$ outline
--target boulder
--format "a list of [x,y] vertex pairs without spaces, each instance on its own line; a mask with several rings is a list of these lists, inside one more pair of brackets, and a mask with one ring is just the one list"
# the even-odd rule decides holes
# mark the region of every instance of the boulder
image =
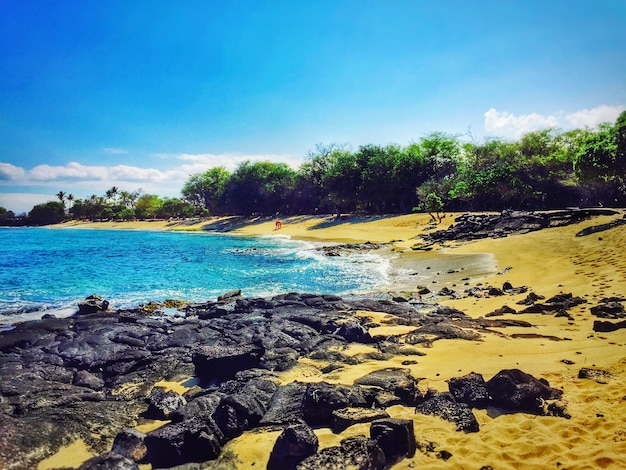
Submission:
[[448,384],[449,390],[456,402],[465,403],[473,408],[484,408],[489,405],[490,399],[483,376],[473,372],[465,376],[448,380]]
[[457,426],[457,431],[474,432],[479,432],[479,425],[469,406],[465,403],[457,403],[451,396],[444,394],[437,394],[417,406],[416,411],[424,414],[437,416],[453,423]]
[[349,427],[355,424],[370,422],[384,418],[389,418],[389,414],[384,409],[376,408],[344,408],[332,412],[333,418],[332,429],[334,434],[340,433]]
[[370,428],[370,435],[371,439],[376,441],[383,452],[386,460],[386,464],[389,465],[403,458],[411,457],[415,454],[416,448],[416,442],[413,421],[411,420],[386,418],[374,421]]
[[91,458],[82,464],[77,470],[139,470],[139,467],[136,462],[122,455],[113,452],[110,452]]
[[578,378],[583,378],[592,380],[600,384],[607,384],[610,379],[611,379],[612,375],[610,372],[598,369],[585,368],[581,368],[578,375]]
[[597,332],[611,332],[620,329],[626,328],[626,320],[618,322],[604,321],[594,321],[593,330]]
[[135,462],[140,462],[147,456],[147,448],[145,442],[145,434],[133,428],[130,428],[117,434],[114,440],[112,447],[111,452],[121,455]]
[[310,427],[305,424],[296,424],[288,427],[280,434],[272,450],[267,466],[267,470],[294,470],[302,460],[316,453],[319,445],[319,440]]
[[269,404],[267,411],[259,423],[262,425],[283,425],[288,424],[301,423],[303,419],[302,414],[302,406],[304,395],[307,389],[307,384],[299,382],[294,382],[283,386],[279,387],[273,395]]
[[348,407],[349,403],[348,399],[341,389],[337,386],[323,382],[308,384],[302,402],[302,412],[303,418],[310,426],[331,426],[333,419],[333,411]]
[[152,419],[167,420],[172,418],[172,416],[178,409],[187,404],[185,398],[179,394],[171,390],[167,391],[159,387],[155,387],[146,399],[149,406],[147,413]]
[[218,297],[218,302],[226,302],[233,301],[241,297],[241,289],[237,289],[226,292]]
[[536,413],[543,413],[542,400],[558,399],[562,396],[562,391],[550,387],[547,381],[543,379],[539,380],[528,374],[518,369],[503,370],[498,373],[486,383],[487,390],[492,398],[495,405],[506,409]]
[[217,458],[226,439],[214,421],[204,418],[193,418],[181,422],[167,424],[149,433],[145,439],[147,450],[146,461],[156,467],[169,467],[194,462],[200,462]]
[[84,301],[78,302],[78,314],[90,314],[108,310],[109,303],[110,302],[95,294],[94,294],[87,297]]
[[339,469],[380,470],[386,468],[385,456],[375,440],[368,439],[364,436],[356,436],[342,440],[339,446],[330,447],[323,449],[315,454],[304,459],[296,468],[300,470]]
[[625,318],[626,314],[624,306],[618,302],[613,301],[600,304],[591,308],[590,310],[592,314],[598,317],[609,319],[618,319]]
[[411,406],[421,399],[422,395],[417,386],[417,380],[410,375],[410,370],[399,368],[387,368],[372,372],[354,381],[355,385],[371,386],[378,387],[384,390],[392,393],[400,399],[405,404]]
[[339,327],[335,333],[339,336],[343,337],[347,342],[372,343],[372,338],[368,330],[357,321],[349,320],[342,323]]
[[207,380],[222,379],[234,376],[236,372],[252,368],[257,367],[264,352],[262,347],[252,344],[228,345],[217,345],[208,346],[201,346],[193,353],[192,360],[195,367],[195,374],[200,377]]

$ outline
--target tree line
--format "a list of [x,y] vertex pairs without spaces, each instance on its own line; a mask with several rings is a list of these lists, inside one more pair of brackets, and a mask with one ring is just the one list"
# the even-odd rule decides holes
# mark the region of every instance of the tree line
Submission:
[[[547,129],[527,133],[515,141],[493,138],[479,142],[456,135],[435,132],[405,146],[393,144],[361,146],[355,151],[338,144],[317,145],[297,170],[284,163],[245,161],[232,172],[220,166],[190,176],[181,189],[182,198],[164,198],[138,190],[131,192],[112,187],[102,196],[95,195],[79,200],[61,190],[57,195],[58,200],[35,206],[28,215],[28,222],[34,224],[56,223],[66,218],[97,220],[121,220],[219,215],[260,215],[358,212],[372,214],[404,213],[420,210],[435,212],[444,209],[458,211],[517,209],[535,210],[580,206],[626,206],[626,111],[613,123],[602,124],[596,129],[577,129],[566,131]],[[0,220],[11,213],[0,207]]]
[[578,129],[567,131],[548,129],[526,133],[516,141],[493,138],[482,142],[464,141],[458,136],[442,133],[433,133],[406,146],[392,145],[364,145],[353,151],[336,144],[316,146],[305,161],[296,171],[283,163],[261,162],[244,162],[232,173],[219,166],[189,177],[182,190],[183,197],[200,210],[216,215],[229,214],[253,215],[330,213],[339,212],[360,212],[373,214],[409,212],[413,210],[491,210],[514,209],[540,210],[573,206],[609,206],[622,207],[626,205],[626,111],[612,124],[603,124],[597,129]]

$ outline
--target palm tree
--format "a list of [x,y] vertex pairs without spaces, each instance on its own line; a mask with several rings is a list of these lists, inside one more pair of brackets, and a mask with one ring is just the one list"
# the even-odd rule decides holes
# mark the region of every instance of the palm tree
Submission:
[[105,192],[107,200],[113,199],[114,203],[117,198],[118,192],[119,194],[119,189],[115,186],[114,186]]
[[66,193],[62,191],[59,191],[56,195],[57,197],[63,205],[63,207],[65,207],[65,203]]

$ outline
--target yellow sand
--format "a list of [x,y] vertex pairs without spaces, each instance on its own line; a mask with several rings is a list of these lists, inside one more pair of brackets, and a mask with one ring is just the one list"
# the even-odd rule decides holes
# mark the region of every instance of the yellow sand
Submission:
[[[511,267],[505,274],[469,279],[469,284],[501,286],[507,280],[515,286],[525,285],[546,298],[560,292],[569,292],[587,299],[588,303],[569,310],[574,320],[532,314],[503,316],[533,323],[533,328],[500,328],[483,335],[482,341],[438,340],[429,348],[420,347],[426,356],[399,356],[387,361],[371,359],[324,374],[320,371],[327,363],[304,358],[295,367],[281,375],[281,382],[324,380],[333,383],[352,384],[354,380],[374,370],[386,367],[406,367],[420,380],[420,389],[447,390],[447,379],[476,371],[488,379],[501,369],[518,368],[549,381],[552,386],[563,389],[563,401],[573,418],[541,417],[521,413],[491,417],[484,410],[474,410],[482,430],[477,433],[456,432],[453,425],[438,418],[416,414],[413,409],[397,405],[388,409],[391,416],[414,420],[417,442],[425,445],[432,442],[433,452],[418,451],[414,457],[397,463],[393,468],[476,469],[488,464],[495,469],[592,468],[626,468],[626,329],[605,333],[593,333],[594,318],[588,310],[603,297],[626,294],[626,228],[620,227],[578,239],[574,234],[585,227],[615,220],[617,216],[606,216],[570,226],[526,234],[437,247],[428,255],[493,253],[498,270]],[[397,255],[406,266],[426,253],[414,253],[408,248],[416,241],[411,239],[428,227],[428,217],[422,214],[413,215],[336,221],[322,217],[294,217],[282,219],[283,229],[276,231],[272,220],[252,223],[235,231],[244,235],[288,235],[294,238],[323,241],[388,242],[395,239]],[[224,452],[236,456],[241,468],[264,468],[278,432],[251,431],[228,443]],[[504,305],[520,309],[515,303],[526,295],[448,300],[444,302],[476,318]],[[337,445],[342,438],[357,434],[368,434],[369,425],[363,423],[334,436],[328,429],[316,430],[321,447]],[[405,334],[409,329],[388,324],[389,314],[358,312],[382,326],[371,330],[372,334]],[[576,378],[581,366],[609,370],[614,375],[607,385]],[[350,355],[372,353],[373,347],[356,345],[341,352]],[[564,339],[558,342],[547,338],[510,338],[513,333],[530,333]],[[450,452],[453,456],[445,462],[436,456],[441,449]],[[442,225],[451,223],[454,217],[449,215]],[[418,363],[404,366],[407,358]],[[459,283],[454,289],[461,290],[466,287]],[[562,360],[575,361],[573,365],[565,364]]]

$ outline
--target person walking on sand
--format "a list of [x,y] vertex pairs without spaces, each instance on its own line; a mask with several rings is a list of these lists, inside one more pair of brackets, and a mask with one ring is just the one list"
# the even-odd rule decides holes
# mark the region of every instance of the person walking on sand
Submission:
[[278,230],[282,228],[282,222],[279,220],[278,219],[275,223],[275,230]]

